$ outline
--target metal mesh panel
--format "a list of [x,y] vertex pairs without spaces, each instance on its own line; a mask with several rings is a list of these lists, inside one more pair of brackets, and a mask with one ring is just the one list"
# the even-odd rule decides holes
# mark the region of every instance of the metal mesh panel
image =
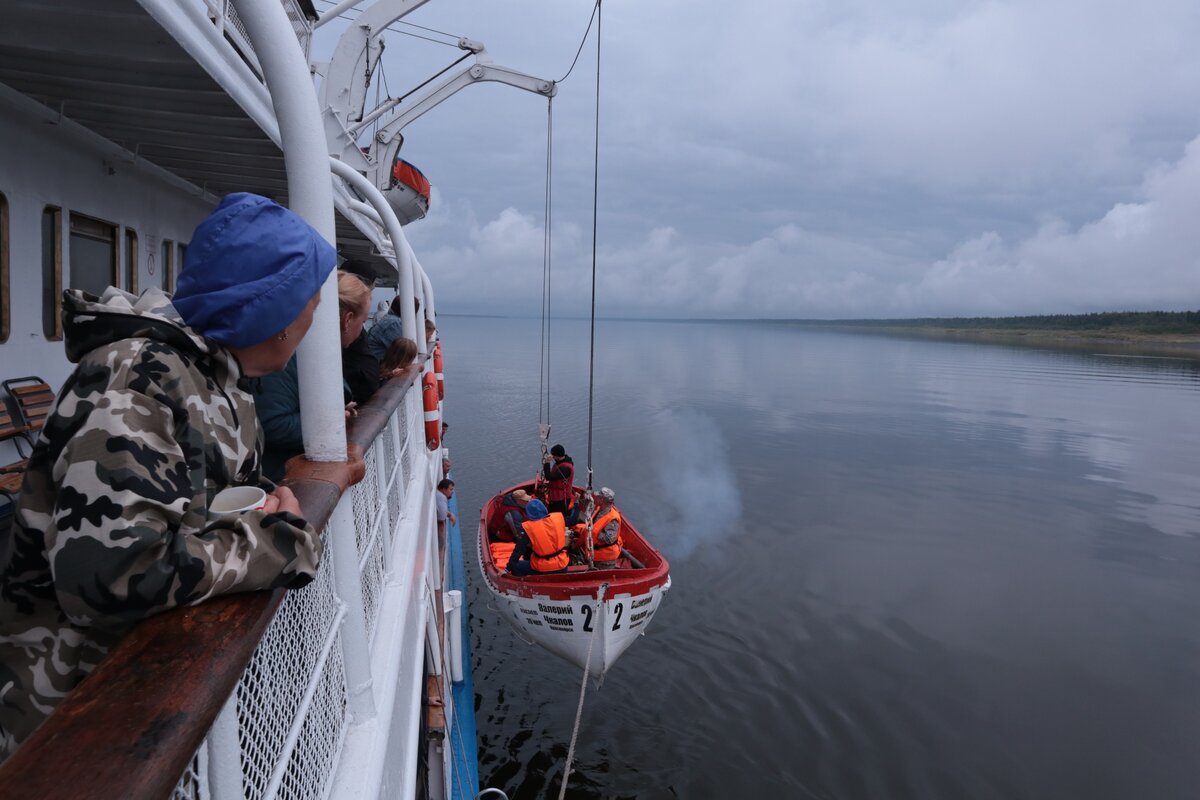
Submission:
[[401,484],[403,473],[397,445],[395,432],[400,430],[403,413],[403,403],[392,416],[385,434],[387,458],[386,464],[388,485],[387,498],[391,528],[387,533],[387,540],[390,544],[396,526],[399,521],[403,489]]
[[366,472],[364,479],[353,487],[352,502],[354,511],[359,573],[368,638],[373,638],[377,604],[383,580],[382,539],[382,504],[379,491],[379,478],[378,471],[384,468],[378,455],[384,450],[379,440],[390,436],[386,430],[377,438],[364,457]]
[[369,642],[373,642],[377,619],[377,611],[384,580],[384,564],[383,553],[384,543],[387,539],[385,532],[381,530],[371,539],[370,548],[360,567],[360,575],[366,624]]
[[[201,783],[202,768],[200,762],[200,753],[199,751],[188,765],[171,795],[171,800],[198,800],[205,795]],[[202,744],[201,750],[206,746]]]
[[283,0],[284,9],[304,53],[308,55],[311,32],[310,24],[296,0]]
[[[251,63],[257,70],[258,61],[249,32],[233,4],[230,0],[208,0],[207,4],[214,22],[223,17],[223,30],[233,44]],[[280,0],[302,50],[307,58],[311,39],[311,24],[295,0]]]
[[[326,543],[323,563],[314,581],[302,590],[289,592],[250,662],[237,689],[239,729],[246,798],[261,798],[277,765],[284,757],[283,749],[292,726],[301,710],[306,689],[315,681],[317,685],[295,753],[303,753],[303,757],[290,756],[283,787],[306,787],[305,792],[280,796],[323,796],[323,782],[331,772],[343,734],[345,710],[345,682],[339,636],[333,635],[332,650],[319,673],[318,667],[336,621],[339,606],[332,587],[332,548]],[[320,736],[305,733],[319,724]],[[321,536],[328,542],[328,529]]]
[[376,472],[379,468],[377,454],[379,450],[378,440],[365,452],[364,461],[366,470],[364,479],[351,489],[356,541],[360,555],[364,552],[378,515],[379,507],[378,486]]
[[366,478],[358,484],[362,491],[371,510],[369,530],[373,532],[376,526],[382,524],[382,507],[383,503],[380,494],[379,471],[387,468],[379,457],[383,450],[378,436],[372,446],[368,451],[365,458],[366,470]]
[[384,468],[387,470],[389,478],[392,469],[396,463],[397,459],[397,453],[396,440],[394,433],[401,406],[390,416],[389,421],[377,441],[382,440],[384,448]]
[[402,445],[401,460],[404,475],[407,480],[412,474],[412,450],[414,446],[412,432],[413,426],[412,422],[413,408],[412,397],[414,393],[410,393],[406,397],[403,406],[403,412],[400,416],[401,424],[400,436]]
[[297,744],[292,754],[277,797],[286,800],[308,800],[326,795],[325,784],[332,772],[345,737],[345,684],[342,649],[339,636],[320,676],[320,681],[309,712],[305,719]]
[[227,23],[226,32],[240,45],[253,49],[253,42],[245,25],[232,2],[226,2],[225,7],[225,18]]

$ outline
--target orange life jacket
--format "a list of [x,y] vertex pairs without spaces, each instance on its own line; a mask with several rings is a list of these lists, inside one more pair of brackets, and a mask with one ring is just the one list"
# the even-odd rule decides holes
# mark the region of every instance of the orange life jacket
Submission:
[[[592,531],[593,556],[595,561],[617,561],[620,557],[623,541],[620,531],[621,514],[614,506],[610,506],[609,510],[601,516],[593,516]],[[618,533],[616,542],[611,545],[603,545],[597,541],[598,534],[614,519],[618,524]],[[594,514],[599,514],[599,508]]]
[[[573,461],[568,456],[562,460],[556,461],[551,465],[546,465],[543,473],[548,482],[547,501],[551,503],[565,501],[570,505],[574,498],[573,486],[574,466]],[[556,474],[565,471],[565,477],[550,477],[552,473]]]
[[522,528],[529,537],[533,552],[530,561],[534,571],[547,572],[560,570],[569,565],[565,532],[565,521],[563,515],[557,511],[540,520],[530,520],[523,523]]

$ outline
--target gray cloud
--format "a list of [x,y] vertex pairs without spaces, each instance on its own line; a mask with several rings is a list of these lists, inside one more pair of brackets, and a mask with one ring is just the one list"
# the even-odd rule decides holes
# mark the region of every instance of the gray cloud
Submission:
[[[1195,224],[1200,165],[1194,140],[1200,129],[1200,6],[1168,0],[1131,4],[1056,1],[999,3],[755,2],[701,12],[693,2],[610,0],[605,5],[605,65],[601,137],[600,308],[609,314],[836,317],[1196,307]],[[406,152],[439,187],[431,215],[408,231],[436,281],[442,309],[537,311],[540,301],[545,102],[510,89],[491,87],[465,92],[407,130]],[[586,300],[590,263],[592,56],[587,50],[555,101],[555,299],[562,309]],[[557,78],[572,57],[590,5],[521,1],[498,8],[473,6],[465,29],[462,4],[429,4],[412,21],[481,38],[499,63]],[[405,83],[399,74],[424,75],[454,55],[435,49],[427,64],[389,60],[391,84]],[[411,46],[399,36],[388,57]]]

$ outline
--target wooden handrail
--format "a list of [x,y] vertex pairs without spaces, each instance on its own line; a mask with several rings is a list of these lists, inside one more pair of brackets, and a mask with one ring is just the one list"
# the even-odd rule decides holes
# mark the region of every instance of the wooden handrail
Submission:
[[[74,689],[19,749],[0,766],[0,800],[36,797],[42,800],[88,797],[121,798],[168,798],[237,683],[283,599],[284,589],[227,595],[193,607],[174,609],[143,620],[114,647],[94,671]],[[389,381],[359,411],[359,417],[348,426],[348,440],[366,449],[383,428],[419,374],[414,370]],[[316,480],[288,481],[307,519],[319,531],[326,525],[341,495],[332,483]]]

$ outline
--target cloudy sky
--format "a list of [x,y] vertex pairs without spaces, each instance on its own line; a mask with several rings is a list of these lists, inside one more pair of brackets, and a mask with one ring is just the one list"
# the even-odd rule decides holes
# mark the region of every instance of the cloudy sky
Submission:
[[[998,1],[766,0],[724,4],[661,0],[605,0],[603,22],[598,248],[598,309],[607,316],[824,318],[993,315],[1200,307],[1200,5],[1193,0],[1008,0]],[[446,312],[538,313],[541,295],[547,101],[505,86],[472,86],[407,128],[404,155],[424,171],[436,188],[430,216],[406,228]],[[586,314],[591,264],[592,116],[596,75],[593,39],[554,101],[553,303],[558,315]],[[484,42],[494,62],[545,78],[561,78],[571,63],[592,9],[592,0],[436,0],[411,14],[407,21]],[[457,50],[397,33],[387,38],[386,77],[392,95],[408,89],[458,56]]]

